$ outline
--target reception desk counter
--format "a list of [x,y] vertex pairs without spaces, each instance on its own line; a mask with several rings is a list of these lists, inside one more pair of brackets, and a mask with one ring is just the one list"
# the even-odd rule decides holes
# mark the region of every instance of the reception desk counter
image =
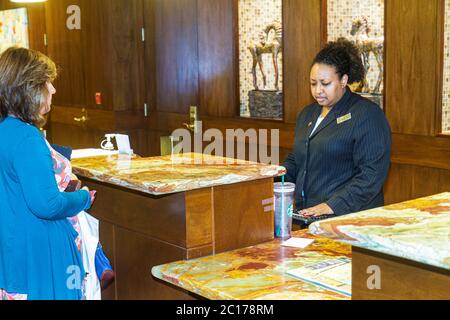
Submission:
[[309,227],[312,234],[325,237],[348,244],[353,246],[353,277],[352,281],[353,291],[353,299],[450,299],[450,192],[423,198],[314,223]]
[[181,261],[154,267],[151,273],[156,277],[181,288],[209,299],[244,300],[349,300],[350,297],[322,287],[302,281],[286,273],[290,270],[339,258],[347,259],[351,257],[351,247],[325,238],[316,237],[308,234],[307,230],[293,232],[294,237],[314,239],[314,243],[304,249],[281,246],[282,241],[277,239],[263,244],[188,261]]
[[[332,258],[351,257],[351,271],[347,282],[351,282],[351,298],[356,300],[361,299],[450,299],[450,192],[433,196],[317,222],[311,225],[309,230],[296,231],[292,236],[315,239],[314,243],[305,249],[282,247],[279,239],[270,242],[213,256],[205,257],[189,261],[180,261],[154,267],[151,273],[156,277],[184,289],[210,299],[350,299],[334,290],[324,290],[322,286],[317,286],[290,276],[292,269],[308,267],[328,261]],[[342,278],[342,273],[335,274],[331,271],[329,284]]]
[[92,190],[97,190],[97,199],[90,213],[100,220],[100,238],[107,254],[111,258],[116,274],[116,282],[103,295],[107,299],[192,299],[189,294],[176,290],[148,277],[148,271],[151,267],[173,261],[191,259],[249,246],[273,239],[273,177],[285,174],[285,169],[280,167],[196,154],[187,154],[183,156],[144,158],[115,155],[75,159],[72,162],[74,173]]

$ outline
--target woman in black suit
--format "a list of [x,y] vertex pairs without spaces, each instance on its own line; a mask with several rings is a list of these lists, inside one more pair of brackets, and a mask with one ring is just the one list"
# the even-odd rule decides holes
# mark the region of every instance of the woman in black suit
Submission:
[[365,72],[358,49],[348,40],[340,39],[335,42],[331,42],[319,52],[313,62],[310,78],[311,92],[316,102],[307,107],[298,115],[293,152],[289,155],[284,164],[287,170],[287,181],[296,183],[296,205],[301,215],[308,217],[334,214],[342,215],[384,205],[383,186],[387,177],[390,163],[391,141],[391,130],[384,114],[378,105],[352,92],[347,85],[364,80]]

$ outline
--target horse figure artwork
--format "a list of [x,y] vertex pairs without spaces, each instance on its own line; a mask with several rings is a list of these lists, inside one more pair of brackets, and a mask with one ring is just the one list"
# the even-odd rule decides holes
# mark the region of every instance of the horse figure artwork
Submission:
[[[376,60],[379,72],[378,78],[375,86],[372,92],[379,94],[383,76],[383,51],[384,41],[383,37],[375,38],[368,37],[371,30],[368,18],[365,16],[355,18],[352,22],[352,26],[350,34],[355,37],[355,45],[359,48],[362,57],[365,70],[367,75],[370,68],[370,53],[372,53]],[[362,85],[362,92],[371,92],[369,85],[366,79],[364,79]]]
[[[262,74],[264,87],[266,87],[267,83],[267,79],[266,74],[264,68],[262,57],[263,54],[271,54],[272,56],[275,74],[275,89],[279,92],[279,77],[278,56],[282,49],[282,24],[278,21],[274,21],[265,28],[259,35],[259,43],[252,43],[248,48],[252,55],[253,61],[252,72],[253,78],[253,82],[255,90],[259,90],[257,80],[256,67],[259,65],[260,70]],[[274,36],[270,39],[269,39],[271,31],[274,31]]]

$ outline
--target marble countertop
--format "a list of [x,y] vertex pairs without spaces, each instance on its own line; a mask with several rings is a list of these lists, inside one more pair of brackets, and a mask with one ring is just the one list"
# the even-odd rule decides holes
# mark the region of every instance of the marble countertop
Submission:
[[192,260],[175,262],[152,268],[152,274],[157,278],[209,299],[234,300],[349,300],[349,297],[328,289],[304,282],[287,274],[285,271],[337,258],[351,258],[351,247],[325,238],[316,237],[308,234],[307,230],[293,232],[293,236],[297,237],[315,239],[314,243],[304,249],[280,246],[281,240],[276,239],[270,242],[246,248]]
[[231,184],[248,181],[279,176],[285,174],[286,170],[282,166],[268,165],[240,160],[190,153],[189,154],[148,158],[132,157],[125,155],[112,155],[75,159],[71,160],[74,174],[102,182],[114,184],[154,195],[162,195],[221,185]]
[[313,223],[310,227],[310,233],[326,237],[362,248],[391,255],[450,270],[450,192],[392,205]]

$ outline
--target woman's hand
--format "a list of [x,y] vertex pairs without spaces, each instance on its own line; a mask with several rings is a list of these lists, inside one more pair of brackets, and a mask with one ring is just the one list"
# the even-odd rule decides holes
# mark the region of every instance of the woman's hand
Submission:
[[91,191],[89,191],[91,199],[91,208],[94,202],[95,202],[96,196],[97,191],[93,190]]
[[90,195],[91,204],[91,208],[92,206],[95,201],[97,191],[93,190],[92,191],[86,186],[85,186],[81,189],[87,191],[88,191]]
[[323,203],[316,206],[307,209],[301,210],[300,209],[299,213],[307,218],[325,215],[330,215],[334,214],[333,210],[325,203]]

